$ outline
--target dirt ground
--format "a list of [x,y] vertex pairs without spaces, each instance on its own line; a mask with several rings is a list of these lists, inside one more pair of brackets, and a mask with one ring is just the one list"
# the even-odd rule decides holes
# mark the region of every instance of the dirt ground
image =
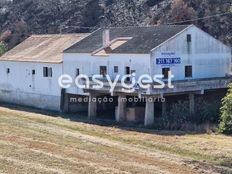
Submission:
[[82,174],[100,173],[99,174],[125,173],[138,174],[136,173],[147,174],[151,173],[158,174],[172,174],[223,173],[228,174],[232,173],[232,137],[228,136],[211,134],[197,134],[181,132],[155,131],[142,128],[135,128],[104,126],[96,125],[89,123],[77,122],[62,118],[57,115],[53,114],[54,118],[47,114],[41,114],[30,111],[24,111],[11,108],[0,107],[0,174],[7,173],[11,174],[40,173],[71,174],[75,173]]

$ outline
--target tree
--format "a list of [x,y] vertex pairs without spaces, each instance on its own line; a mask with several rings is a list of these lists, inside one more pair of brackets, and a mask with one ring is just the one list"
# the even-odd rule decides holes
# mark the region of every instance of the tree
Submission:
[[0,42],[0,56],[2,56],[6,51],[6,44],[2,42]]
[[232,134],[232,83],[231,85],[230,83],[228,92],[227,94],[222,101],[221,113],[221,117],[219,127],[219,131],[222,133],[228,134]]

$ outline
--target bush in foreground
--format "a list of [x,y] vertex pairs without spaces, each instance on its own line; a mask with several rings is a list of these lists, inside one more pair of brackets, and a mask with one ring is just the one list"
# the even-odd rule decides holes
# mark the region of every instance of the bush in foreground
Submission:
[[154,128],[161,130],[174,130],[203,132],[207,132],[216,131],[216,128],[219,122],[218,123],[220,113],[219,111],[220,105],[220,101],[207,102],[202,98],[197,98],[196,101],[196,112],[194,115],[190,115],[189,110],[189,102],[187,101],[179,101],[176,103],[169,104],[166,114],[155,121]]
[[231,85],[230,83],[228,92],[227,94],[222,101],[221,114],[220,122],[219,127],[219,129],[220,133],[231,134],[232,134],[232,83]]

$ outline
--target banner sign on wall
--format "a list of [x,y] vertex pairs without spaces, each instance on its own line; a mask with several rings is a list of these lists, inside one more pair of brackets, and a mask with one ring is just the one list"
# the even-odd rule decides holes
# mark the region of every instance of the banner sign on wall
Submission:
[[176,53],[174,52],[165,52],[161,53],[159,57],[156,58],[156,64],[159,65],[172,65],[181,64],[181,57],[176,55]]

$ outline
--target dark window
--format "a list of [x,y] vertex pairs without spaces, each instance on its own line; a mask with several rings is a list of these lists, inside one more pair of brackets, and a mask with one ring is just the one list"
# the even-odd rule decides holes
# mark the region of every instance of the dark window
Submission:
[[43,67],[43,77],[48,77],[48,67]]
[[6,71],[7,74],[11,73],[10,72],[10,68],[7,68]]
[[43,76],[46,77],[52,77],[52,68],[47,67],[43,67]]
[[[131,74],[131,70],[130,67],[125,67],[125,73],[126,75],[130,75]],[[130,77],[129,77],[125,80],[129,82],[131,79]]]
[[105,66],[100,66],[100,76],[101,74],[104,78],[107,74],[107,67]]
[[32,70],[32,75],[35,75],[35,70]]
[[114,73],[118,73],[118,66],[114,66]]
[[76,70],[76,77],[80,75],[80,69],[78,67]]
[[130,75],[131,72],[130,67],[125,67],[125,73],[126,75]]
[[191,34],[188,34],[187,37],[187,51],[189,55],[191,52],[191,45],[192,39]]
[[185,66],[185,77],[187,78],[192,77],[192,66]]
[[187,41],[188,43],[192,41],[192,39],[191,34],[188,34],[187,37]]
[[164,75],[163,79],[168,79],[168,75],[169,75],[170,68],[163,68],[162,71],[163,77]]

